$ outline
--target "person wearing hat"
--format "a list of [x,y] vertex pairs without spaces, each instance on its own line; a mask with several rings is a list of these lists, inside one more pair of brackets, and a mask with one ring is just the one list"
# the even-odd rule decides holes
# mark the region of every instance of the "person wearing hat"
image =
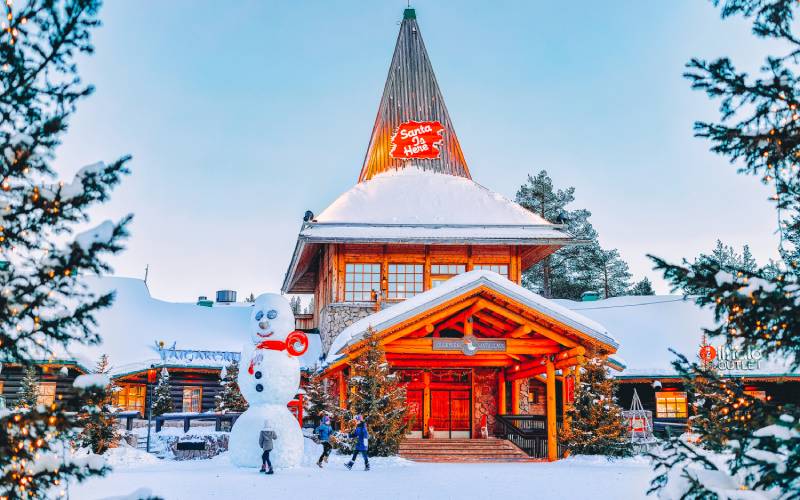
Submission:
[[277,434],[272,428],[269,421],[265,421],[264,428],[260,431],[259,438],[259,445],[262,450],[262,466],[260,470],[261,473],[272,474],[274,473],[272,465],[269,456],[274,446],[273,440],[277,439]]
[[365,464],[365,470],[370,470],[368,456],[368,443],[369,435],[364,421],[361,415],[356,415],[355,419],[357,423],[355,430],[351,432],[350,437],[355,439],[356,443],[354,453],[350,461],[345,466],[351,470],[359,453],[363,456]]
[[330,437],[333,430],[330,424],[330,417],[326,415],[322,418],[322,422],[314,431],[323,447],[323,451],[316,464],[321,468],[323,467],[323,462],[328,462],[328,457],[331,451],[332,447],[330,443]]

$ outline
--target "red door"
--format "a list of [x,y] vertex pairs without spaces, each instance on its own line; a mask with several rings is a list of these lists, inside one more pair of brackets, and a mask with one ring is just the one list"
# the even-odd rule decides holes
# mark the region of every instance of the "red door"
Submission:
[[430,390],[431,402],[431,413],[429,421],[429,427],[432,426],[437,431],[450,431],[450,396],[450,391],[446,390]]
[[450,409],[451,421],[450,427],[452,431],[470,431],[470,410],[471,400],[469,391],[451,391]]
[[[470,391],[448,390],[431,390],[431,415],[429,425],[434,427],[437,437],[452,437],[453,431],[464,431],[469,432],[470,428],[470,408],[471,402]],[[448,436],[442,436],[441,432],[446,432]]]
[[409,410],[406,418],[412,422],[410,429],[412,431],[421,431],[423,424],[423,390],[408,390],[406,398],[407,400],[407,405]]

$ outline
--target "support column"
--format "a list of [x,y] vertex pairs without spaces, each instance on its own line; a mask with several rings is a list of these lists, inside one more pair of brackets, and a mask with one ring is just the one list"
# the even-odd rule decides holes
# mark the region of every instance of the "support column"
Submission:
[[[422,432],[423,436],[427,435],[428,431],[428,427],[430,415],[430,371],[423,371],[423,382],[424,386],[423,391],[423,425]],[[428,436],[432,438],[434,436]]]
[[568,369],[561,372],[565,375],[562,378],[562,410],[563,420],[562,425],[564,430],[568,430],[570,426],[570,420],[567,415],[567,412],[571,405],[568,402],[568,381],[571,376],[574,382],[574,377],[575,367],[571,367]]
[[505,376],[502,367],[498,372],[498,380],[497,413],[500,414],[506,414],[506,401],[505,380]]
[[346,408],[347,402],[346,386],[343,369],[337,372],[337,382],[339,397],[339,405],[342,409]]
[[556,415],[556,397],[555,374],[555,368],[553,362],[548,358],[546,365],[546,416],[547,442],[548,460],[553,461],[557,460],[557,438]]
[[521,414],[520,409],[519,399],[520,393],[520,387],[522,379],[517,379],[512,382],[512,393],[511,398],[512,414],[517,415]]

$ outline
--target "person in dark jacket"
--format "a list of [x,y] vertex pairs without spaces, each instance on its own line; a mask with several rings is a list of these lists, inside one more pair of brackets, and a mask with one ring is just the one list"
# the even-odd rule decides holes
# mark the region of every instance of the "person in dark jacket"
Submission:
[[[273,440],[277,439],[277,435],[274,430],[271,429],[269,422],[265,422],[265,427],[260,431],[259,440],[259,447],[263,450],[262,457],[262,466],[260,470],[261,473],[272,474],[274,473],[269,457],[270,453],[274,446],[273,444]],[[269,467],[267,471],[267,466]]]
[[350,433],[350,437],[356,439],[356,444],[354,453],[350,461],[345,466],[351,470],[359,453],[362,455],[365,463],[365,470],[370,470],[368,456],[368,443],[369,435],[365,423],[360,415],[357,415],[355,419],[358,423],[354,431]]
[[317,463],[320,468],[322,468],[323,461],[326,462],[333,446],[330,443],[330,437],[333,430],[330,424],[330,417],[326,415],[322,418],[322,423],[315,429],[314,433],[318,436],[319,440],[323,447],[323,451]]

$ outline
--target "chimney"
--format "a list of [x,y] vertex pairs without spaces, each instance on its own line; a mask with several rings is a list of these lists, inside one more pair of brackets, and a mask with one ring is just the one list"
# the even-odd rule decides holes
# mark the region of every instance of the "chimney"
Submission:
[[220,290],[216,292],[216,303],[225,304],[235,303],[237,298],[237,292],[233,290]]
[[198,296],[198,298],[196,304],[199,306],[208,307],[212,307],[213,305],[213,301],[209,300],[208,300],[207,296]]

